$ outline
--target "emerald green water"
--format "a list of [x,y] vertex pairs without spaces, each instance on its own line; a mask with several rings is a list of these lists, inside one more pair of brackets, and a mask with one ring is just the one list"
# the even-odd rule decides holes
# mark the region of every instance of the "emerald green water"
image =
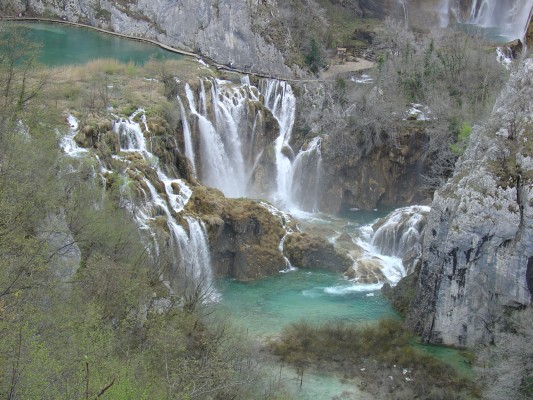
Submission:
[[[252,339],[262,341],[280,334],[284,326],[303,319],[313,323],[325,323],[329,321],[343,321],[356,324],[365,324],[372,323],[383,317],[397,316],[396,312],[380,294],[379,285],[357,285],[342,278],[341,274],[318,270],[297,270],[250,282],[239,282],[228,279],[219,280],[217,287],[223,296],[216,312],[228,315],[233,323],[245,330]],[[340,398],[361,399],[371,399],[368,395],[357,389],[357,380],[345,380],[338,376],[317,371],[306,371],[301,389],[297,372],[288,366],[271,365],[272,370],[279,371],[281,383],[299,399],[325,399]]]
[[5,22],[1,25],[6,29],[19,28],[29,40],[42,45],[39,61],[48,66],[72,65],[81,64],[100,58],[113,58],[125,63],[131,62],[142,65],[151,58],[160,59],[179,59],[183,56],[165,50],[153,45],[102,33],[89,29],[57,24]]
[[375,322],[378,318],[398,316],[388,302],[381,296],[378,285],[362,285],[347,281],[339,274],[323,271],[298,270],[251,282],[243,283],[227,279],[220,282],[219,287],[222,293],[221,309],[227,311],[237,323],[247,329],[250,334],[262,338],[279,334],[285,325],[303,319],[313,323],[324,323],[330,321],[342,321],[359,324]]

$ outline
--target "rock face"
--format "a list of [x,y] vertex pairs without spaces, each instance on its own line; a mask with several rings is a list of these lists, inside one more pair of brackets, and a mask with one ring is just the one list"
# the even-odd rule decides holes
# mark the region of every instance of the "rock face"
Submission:
[[293,233],[286,238],[285,245],[285,252],[292,265],[301,268],[320,268],[327,269],[339,272],[345,272],[354,262],[342,252],[335,249],[333,244],[321,238],[303,233]]
[[[320,31],[327,27],[327,12],[318,0],[299,0],[292,2],[273,0],[246,1],[242,0],[184,0],[180,1],[166,0],[128,0],[120,1],[98,0],[12,0],[0,5],[0,11],[15,15],[22,11],[29,15],[51,16],[74,22],[80,22],[126,34],[154,39],[166,44],[198,52],[222,64],[227,64],[245,70],[280,76],[290,76],[294,72],[301,75],[301,69],[287,60],[294,59],[295,43],[301,41],[298,28],[303,26],[310,31],[309,37],[320,35]],[[384,18],[397,8],[396,0],[332,0],[329,8],[333,7],[339,12],[370,18]]]
[[526,59],[512,77],[496,103],[492,116],[485,126],[474,130],[469,147],[459,161],[453,176],[444,187],[435,194],[424,240],[421,271],[406,323],[421,334],[424,341],[462,346],[471,346],[480,342],[492,342],[495,332],[495,327],[504,307],[522,307],[531,303],[533,291],[533,109],[533,59]]
[[217,276],[229,276],[242,281],[250,280],[275,274],[284,268],[285,260],[279,248],[279,244],[285,233],[282,221],[259,203],[251,200],[243,199],[226,199],[221,192],[215,189],[199,186],[194,188],[194,193],[187,207],[187,211],[197,214],[206,224],[208,230],[211,255],[214,271]]
[[126,34],[154,39],[166,44],[199,52],[223,64],[231,64],[239,67],[268,73],[285,75],[290,73],[290,69],[285,65],[285,59],[280,50],[273,43],[268,43],[257,29],[255,19],[261,8],[272,9],[272,14],[267,14],[269,18],[275,19],[275,1],[250,2],[225,0],[209,1],[136,0],[115,2],[104,0],[66,0],[62,1],[42,0],[32,0],[24,2],[18,0],[18,6],[11,6],[15,10],[25,10],[28,14],[63,17],[70,21],[81,22]]
[[424,131],[412,125],[402,134],[398,141],[398,146],[392,147],[385,145],[377,146],[367,155],[356,154],[341,156],[333,149],[330,150],[328,139],[322,144],[323,168],[323,174],[322,181],[324,185],[323,195],[320,201],[320,207],[322,211],[334,213],[355,208],[370,210],[381,207],[405,205],[422,202],[428,194],[419,182],[426,138]]

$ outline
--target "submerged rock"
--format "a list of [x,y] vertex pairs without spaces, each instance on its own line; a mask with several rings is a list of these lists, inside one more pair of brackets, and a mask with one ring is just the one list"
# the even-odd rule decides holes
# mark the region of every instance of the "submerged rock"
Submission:
[[480,342],[492,342],[505,307],[520,308],[531,303],[533,292],[533,197],[533,133],[531,129],[533,110],[533,59],[526,59],[514,74],[498,99],[488,123],[483,127],[474,129],[469,146],[457,165],[453,176],[444,187],[435,194],[424,239],[421,269],[414,298],[408,313],[407,325],[421,334],[424,341],[462,346],[472,346]]

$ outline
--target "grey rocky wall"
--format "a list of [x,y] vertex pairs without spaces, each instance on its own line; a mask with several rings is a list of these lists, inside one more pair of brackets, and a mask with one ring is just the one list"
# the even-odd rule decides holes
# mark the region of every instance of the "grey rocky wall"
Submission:
[[500,96],[486,125],[473,130],[469,146],[457,165],[453,176],[444,187],[435,194],[424,240],[422,265],[415,293],[406,322],[428,342],[469,347],[481,342],[491,343],[506,308],[521,308],[531,303],[533,292],[533,102],[533,59],[526,59],[512,76]]

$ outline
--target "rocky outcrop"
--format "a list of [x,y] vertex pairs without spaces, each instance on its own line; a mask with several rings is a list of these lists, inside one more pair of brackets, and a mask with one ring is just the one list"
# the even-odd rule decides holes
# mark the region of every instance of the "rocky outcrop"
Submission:
[[404,131],[399,138],[397,146],[390,146],[386,144],[374,147],[368,155],[360,154],[350,154],[340,155],[336,150],[336,144],[326,138],[323,142],[322,148],[323,166],[323,195],[320,200],[320,207],[322,211],[334,213],[355,208],[369,210],[382,207],[399,206],[423,202],[427,195],[425,189],[420,182],[420,172],[427,139],[424,129],[413,124],[406,127]]
[[279,244],[285,233],[282,221],[259,203],[251,200],[225,198],[221,192],[215,189],[198,186],[193,189],[194,193],[190,200],[186,210],[191,213],[198,215],[206,224],[208,230],[212,261],[215,274],[219,276],[229,276],[242,281],[250,280],[275,274],[284,268],[285,260],[279,248]]
[[286,239],[284,249],[287,256],[292,265],[299,268],[320,268],[340,272],[345,272],[354,262],[344,253],[336,249],[333,244],[326,241],[325,239],[305,233],[298,233],[290,234]]
[[533,104],[533,59],[527,59],[513,75],[498,100],[488,123],[483,127],[474,129],[469,146],[457,165],[453,176],[444,187],[435,194],[424,240],[421,271],[406,323],[422,335],[423,341],[461,346],[471,346],[479,342],[492,342],[496,333],[496,327],[505,307],[523,307],[530,304],[532,296],[533,242]]
[[533,45],[533,9],[530,14],[529,21],[529,25],[528,25],[524,39],[526,44],[529,49],[531,49]]

